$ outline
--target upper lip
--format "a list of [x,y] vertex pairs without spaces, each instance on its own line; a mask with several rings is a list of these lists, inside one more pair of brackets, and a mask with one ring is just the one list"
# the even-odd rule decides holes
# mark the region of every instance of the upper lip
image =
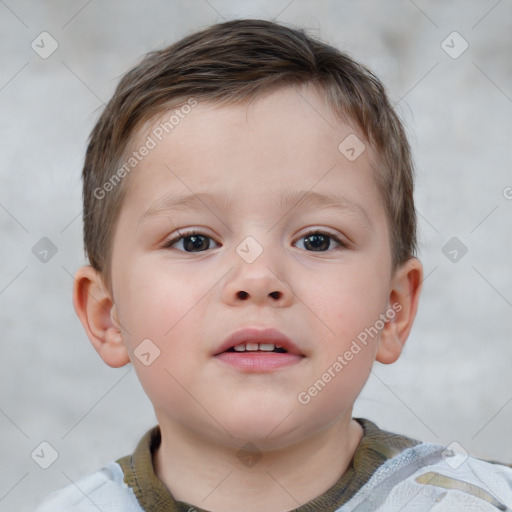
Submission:
[[219,347],[215,350],[214,355],[217,355],[224,352],[237,345],[250,342],[257,343],[271,343],[284,349],[289,353],[300,355],[303,355],[295,344],[286,336],[278,330],[273,328],[267,328],[263,329],[259,328],[243,328],[234,332],[225,339]]

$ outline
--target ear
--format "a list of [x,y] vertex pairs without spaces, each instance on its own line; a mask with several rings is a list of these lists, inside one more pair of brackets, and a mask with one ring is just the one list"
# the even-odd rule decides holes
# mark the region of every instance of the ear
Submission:
[[100,273],[91,266],[84,266],[79,269],[75,275],[75,281],[73,293],[73,302],[75,310],[83,326],[92,345],[106,364],[112,367],[122,367],[130,361],[127,351],[122,339],[121,330],[117,316],[114,303]]
[[398,359],[412,327],[416,313],[423,280],[423,270],[421,262],[415,258],[410,258],[397,269],[392,277],[388,308],[386,315],[388,319],[381,333],[376,356],[376,360],[385,364],[393,363]]

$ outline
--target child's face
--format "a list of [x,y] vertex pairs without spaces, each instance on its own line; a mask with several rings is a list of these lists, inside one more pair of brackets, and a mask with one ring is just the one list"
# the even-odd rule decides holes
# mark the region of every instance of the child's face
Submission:
[[[322,97],[312,88],[293,89],[288,87],[255,99],[247,106],[196,106],[132,171],[114,239],[112,262],[113,297],[125,344],[142,384],[154,405],[160,425],[179,425],[216,441],[240,446],[240,440],[250,440],[266,446],[283,446],[311,434],[336,421],[349,418],[353,404],[367,378],[379,349],[379,336],[367,336],[367,342],[349,361],[344,355],[365,329],[383,326],[378,317],[388,311],[393,278],[388,227],[383,203],[378,191],[371,166],[374,157],[369,147],[353,162],[338,150],[339,143],[355,131],[332,116]],[[284,356],[285,365],[253,372],[214,354],[229,335],[243,327],[276,328],[293,342],[301,356]],[[161,354],[147,367],[133,353],[146,339],[145,359]],[[227,356],[249,358],[281,361],[279,354],[253,355]],[[170,248],[166,244],[180,234],[186,236],[193,232],[201,236],[179,240]],[[329,371],[320,392],[307,391]],[[141,133],[134,147],[144,144],[149,133]],[[322,196],[329,196],[336,206],[319,203]],[[178,196],[188,196],[187,204],[173,204]],[[312,230],[324,233],[316,237],[307,235]],[[303,194],[311,194],[311,199],[299,201]]]

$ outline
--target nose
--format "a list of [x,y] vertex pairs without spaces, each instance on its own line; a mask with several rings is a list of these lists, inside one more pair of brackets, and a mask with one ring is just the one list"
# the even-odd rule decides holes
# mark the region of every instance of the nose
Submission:
[[250,303],[257,305],[270,305],[274,307],[285,307],[291,304],[293,299],[293,293],[291,289],[285,282],[282,275],[278,275],[279,269],[270,268],[271,262],[269,257],[264,257],[262,253],[257,260],[249,263],[236,255],[234,268],[228,274],[223,290],[223,298],[224,302],[230,305],[237,306]]

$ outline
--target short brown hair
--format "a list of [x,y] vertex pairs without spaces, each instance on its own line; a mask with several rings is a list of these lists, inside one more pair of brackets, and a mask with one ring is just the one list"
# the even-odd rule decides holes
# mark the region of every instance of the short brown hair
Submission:
[[186,104],[187,100],[210,101],[227,104],[247,101],[262,91],[277,86],[310,84],[318,88],[325,96],[329,105],[340,118],[355,122],[379,158],[376,180],[384,202],[390,228],[393,269],[416,254],[416,218],[413,197],[413,167],[409,145],[401,122],[389,101],[380,81],[366,68],[335,48],[306,35],[305,31],[262,20],[235,20],[215,25],[186,37],[165,49],[149,53],[138,65],[124,76],[91,133],[83,170],[83,210],[85,251],[92,266],[101,272],[110,287],[110,264],[114,231],[124,196],[126,172],[117,174],[119,184],[111,182],[140,126],[171,109]]

